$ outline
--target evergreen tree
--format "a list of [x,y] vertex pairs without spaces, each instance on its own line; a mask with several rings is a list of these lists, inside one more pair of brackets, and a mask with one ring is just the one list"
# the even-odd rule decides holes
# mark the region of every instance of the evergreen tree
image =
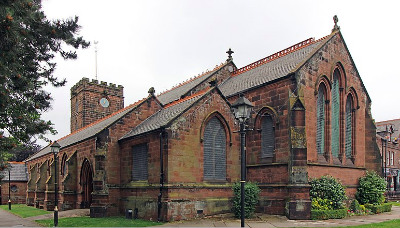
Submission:
[[37,144],[35,143],[37,142],[32,142],[30,143],[24,144],[20,144],[10,150],[9,152],[11,155],[8,160],[11,161],[21,162],[28,158],[30,156],[37,152],[41,149],[41,146]]
[[0,0],[0,167],[6,156],[1,154],[15,147],[20,143],[28,143],[34,135],[45,140],[44,134],[56,133],[50,121],[45,121],[41,118],[41,114],[50,108],[50,104],[52,100],[51,94],[45,91],[43,87],[49,83],[57,88],[66,84],[66,79],[60,80],[53,76],[56,65],[53,59],[57,53],[65,59],[77,59],[76,49],[89,47],[89,43],[77,35],[79,31],[78,17],[62,20],[48,20],[41,8],[41,0]]

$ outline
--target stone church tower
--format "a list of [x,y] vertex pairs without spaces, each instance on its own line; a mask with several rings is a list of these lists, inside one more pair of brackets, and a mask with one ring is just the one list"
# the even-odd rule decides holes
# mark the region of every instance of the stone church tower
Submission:
[[70,125],[71,133],[80,129],[106,116],[123,108],[124,107],[123,86],[114,84],[101,81],[99,84],[96,79],[90,82],[88,78],[82,78],[78,83],[71,88],[71,120]]

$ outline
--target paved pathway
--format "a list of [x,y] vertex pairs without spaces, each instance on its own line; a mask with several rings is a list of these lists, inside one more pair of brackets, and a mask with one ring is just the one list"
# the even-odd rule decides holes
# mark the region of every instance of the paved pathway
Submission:
[[36,223],[23,218],[17,216],[5,210],[0,209],[0,227],[13,227],[17,226],[22,227],[20,226],[29,227],[39,227],[40,225]]
[[[392,208],[392,212],[371,215],[361,216],[355,216],[342,219],[334,219],[318,221],[308,220],[288,220],[285,216],[267,215],[259,215],[256,219],[246,220],[246,227],[257,228],[284,227],[329,227],[350,226],[368,224],[381,222],[396,219],[400,219],[400,207],[394,206]],[[167,223],[160,226],[164,227],[240,227],[240,220],[231,217],[221,216],[216,216],[209,218],[184,221],[175,222]]]
[[[389,212],[380,214],[361,216],[355,216],[342,219],[335,219],[319,221],[305,220],[288,220],[285,216],[267,215],[263,215],[259,214],[256,219],[246,220],[246,226],[253,228],[291,227],[329,227],[350,226],[375,223],[396,219],[400,219],[400,207],[392,206],[392,212]],[[167,223],[156,227],[240,227],[240,220],[234,218],[229,215],[224,215],[222,216],[216,216],[200,219]],[[49,214],[26,218],[24,219],[12,214],[6,210],[0,210],[0,227],[13,227],[17,226],[34,227],[39,227],[40,225],[32,221],[42,219],[53,218],[53,213]],[[60,218],[65,217],[84,216],[89,215],[89,209],[78,209],[74,210],[64,211],[59,213]]]

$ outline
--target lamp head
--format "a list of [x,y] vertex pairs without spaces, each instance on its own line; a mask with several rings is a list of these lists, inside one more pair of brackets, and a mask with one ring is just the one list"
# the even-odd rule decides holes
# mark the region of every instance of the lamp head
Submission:
[[245,98],[243,94],[240,94],[238,99],[232,104],[233,112],[235,116],[235,118],[239,120],[244,121],[250,118],[251,113],[254,106],[249,100]]
[[51,148],[51,152],[55,154],[56,156],[59,152],[61,147],[57,142],[56,140],[55,143],[54,141],[50,147]]

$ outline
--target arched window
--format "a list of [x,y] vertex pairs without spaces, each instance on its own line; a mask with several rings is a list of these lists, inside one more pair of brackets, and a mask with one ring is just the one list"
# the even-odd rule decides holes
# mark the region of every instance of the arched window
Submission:
[[61,167],[61,175],[63,176],[67,174],[67,156],[64,152],[63,158],[62,156]]
[[325,123],[326,119],[325,114],[325,99],[326,101],[324,87],[321,85],[318,90],[317,99],[317,130],[316,139],[317,153],[321,155],[324,155],[325,151]]
[[350,96],[348,96],[346,101],[345,116],[345,154],[346,158],[351,159],[353,154],[353,123],[353,104],[352,97]]
[[226,135],[225,130],[220,120],[216,117],[212,117],[208,122],[205,127],[204,132],[203,148],[204,152],[204,180],[226,180]]
[[275,134],[274,130],[273,119],[271,115],[267,114],[266,114],[262,117],[261,128],[261,157],[264,158],[273,158],[274,154],[275,142]]
[[340,147],[340,88],[340,83],[339,79],[340,75],[339,70],[336,69],[334,72],[332,86],[332,137],[331,143],[332,153],[333,158],[334,157],[339,157]]

